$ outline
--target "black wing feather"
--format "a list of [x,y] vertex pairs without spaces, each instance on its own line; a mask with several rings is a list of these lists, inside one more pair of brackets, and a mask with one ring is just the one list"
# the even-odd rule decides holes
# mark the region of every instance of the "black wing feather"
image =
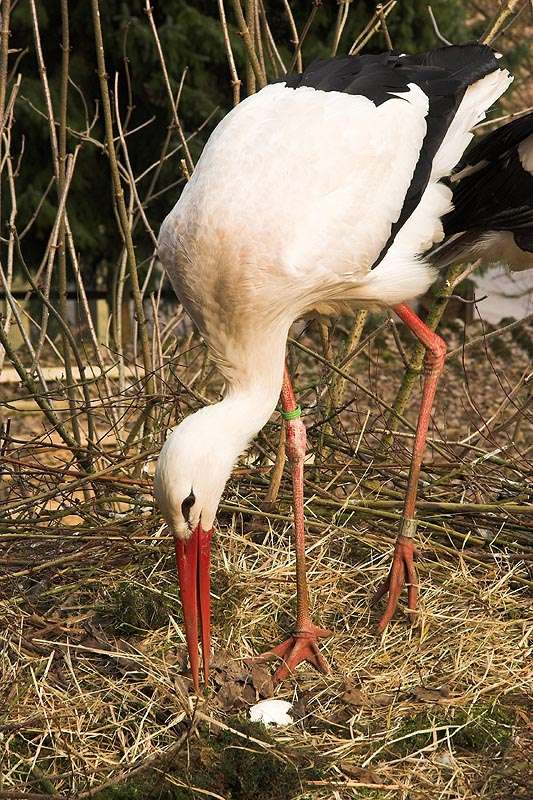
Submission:
[[533,113],[529,113],[497,128],[485,135],[475,139],[462,158],[455,171],[459,172],[465,167],[474,165],[480,162],[494,160],[500,158],[506,151],[510,151],[518,147],[529,135],[533,134]]
[[459,172],[466,167],[482,164],[480,168],[452,183],[454,210],[442,219],[446,237],[465,231],[477,230],[481,233],[491,231],[523,232],[530,228],[533,233],[533,175],[524,168],[520,160],[518,147],[524,140],[533,135],[533,113],[494,130],[479,141],[466,154],[457,168]]

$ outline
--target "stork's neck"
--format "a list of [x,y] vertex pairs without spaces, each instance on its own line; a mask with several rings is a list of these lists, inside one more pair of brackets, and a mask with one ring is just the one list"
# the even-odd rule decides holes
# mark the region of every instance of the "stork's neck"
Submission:
[[270,418],[278,402],[282,385],[286,344],[289,325],[281,322],[277,326],[263,327],[259,334],[241,338],[238,343],[227,342],[221,354],[226,382],[225,394],[221,401],[200,410],[182,424],[190,423],[199,431],[208,433],[215,441],[220,442],[233,462]]
[[266,423],[272,414],[278,402],[282,384],[286,343],[288,327],[281,327],[262,335],[260,339],[247,342],[243,354],[235,358],[228,373],[227,388],[223,399],[214,413],[220,415],[229,435],[235,434],[236,438],[245,441],[241,451]]

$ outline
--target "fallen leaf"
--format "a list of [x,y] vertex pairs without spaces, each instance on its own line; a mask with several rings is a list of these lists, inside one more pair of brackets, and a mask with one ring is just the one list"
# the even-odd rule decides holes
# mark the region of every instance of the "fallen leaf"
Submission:
[[228,677],[236,681],[240,681],[245,682],[249,677],[249,671],[243,666],[241,662],[235,659],[231,659],[227,665],[226,670]]
[[394,694],[382,692],[375,695],[370,699],[369,704],[375,707],[386,707],[392,705],[395,699],[395,695]]
[[[229,656],[225,651],[219,651],[213,655],[211,662],[211,668],[215,673],[214,677],[217,682],[221,683],[226,679],[230,679],[236,681],[245,681],[249,675],[249,673],[238,660]],[[220,676],[216,676],[217,669],[223,677],[221,682]]]
[[268,535],[270,526],[269,527],[268,519],[253,515],[250,519],[247,525],[245,525],[244,530],[245,535],[249,536],[252,541],[259,544],[263,543]]
[[312,693],[308,691],[303,691],[297,698],[293,705],[293,716],[296,721],[303,718],[307,715],[308,711],[308,703],[312,698]]
[[219,670],[212,670],[212,677],[213,681],[216,685],[220,686],[224,685],[227,681],[227,674]]
[[363,783],[381,783],[380,779],[376,772],[372,770],[359,767],[342,761],[339,765],[341,770],[346,776]]
[[111,651],[114,649],[110,642],[100,639],[93,637],[87,637],[81,640],[81,644],[83,648],[87,651],[95,650],[104,651]]
[[226,670],[230,661],[229,655],[223,650],[217,650],[212,656],[210,661],[210,665],[212,669]]
[[450,693],[449,688],[447,685],[437,689],[420,686],[414,688],[411,692],[411,696],[416,700],[422,702],[437,703],[448,697]]
[[186,647],[177,646],[171,649],[164,654],[164,659],[167,665],[176,667],[179,672],[185,672],[188,667],[188,655]]
[[115,663],[117,668],[120,673],[138,679],[145,671],[137,658],[128,658],[127,654],[139,656],[137,649],[131,644],[126,639],[115,639],[115,644],[116,652],[121,654],[116,656]]
[[263,667],[259,665],[253,665],[251,673],[253,686],[262,698],[267,698],[272,697],[274,690],[272,678],[269,672]]
[[257,699],[255,690],[253,686],[247,683],[242,690],[242,700],[249,705],[254,705]]
[[230,711],[237,708],[242,707],[242,688],[238,683],[228,682],[222,686],[216,696],[217,702],[224,711]]
[[357,707],[361,707],[364,703],[364,699],[361,690],[355,687],[351,687],[346,689],[341,696],[341,700],[345,703]]
[[174,678],[174,686],[177,693],[185,697],[187,697],[190,689],[193,684],[192,679],[182,675],[179,675]]

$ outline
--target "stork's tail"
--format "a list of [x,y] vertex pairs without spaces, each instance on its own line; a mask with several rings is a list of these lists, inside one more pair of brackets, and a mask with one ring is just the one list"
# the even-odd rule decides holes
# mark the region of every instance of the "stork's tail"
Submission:
[[462,158],[449,182],[453,195],[453,210],[442,217],[445,239],[427,254],[434,265],[440,267],[480,257],[487,263],[501,261],[512,268],[527,268],[533,266],[533,112],[496,129],[474,143]]

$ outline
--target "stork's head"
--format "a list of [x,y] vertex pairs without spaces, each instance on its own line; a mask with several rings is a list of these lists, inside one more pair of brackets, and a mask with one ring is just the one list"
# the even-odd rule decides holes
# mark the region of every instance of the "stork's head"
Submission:
[[162,513],[175,537],[176,560],[188,650],[195,691],[199,692],[198,635],[198,623],[201,628],[204,680],[208,679],[210,643],[210,542],[217,510],[225,485],[235,461],[247,443],[238,425],[233,425],[224,402],[204,408],[188,417],[174,429],[164,444],[157,465],[154,483],[155,496]]
[[228,428],[219,423],[218,405],[203,408],[189,416],[170,432],[158,459],[154,485],[156,498],[162,513],[177,539],[187,540],[194,529],[200,525],[207,531],[212,528],[221,496],[235,460],[239,454],[239,443],[234,441]]

